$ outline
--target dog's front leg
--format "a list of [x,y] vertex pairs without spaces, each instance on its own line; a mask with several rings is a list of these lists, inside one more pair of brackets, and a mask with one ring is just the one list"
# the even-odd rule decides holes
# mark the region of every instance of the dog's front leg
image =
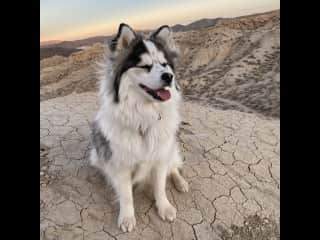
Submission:
[[125,232],[129,232],[133,229],[136,224],[136,220],[134,214],[133,198],[131,173],[128,169],[128,171],[124,171],[115,176],[113,180],[113,184],[119,200],[120,208],[118,219],[118,225],[121,229],[121,230]]
[[176,217],[176,210],[171,204],[168,200],[166,194],[166,182],[168,170],[168,164],[164,162],[160,162],[154,167],[153,172],[153,181],[154,195],[159,216],[164,220],[166,220],[173,221]]

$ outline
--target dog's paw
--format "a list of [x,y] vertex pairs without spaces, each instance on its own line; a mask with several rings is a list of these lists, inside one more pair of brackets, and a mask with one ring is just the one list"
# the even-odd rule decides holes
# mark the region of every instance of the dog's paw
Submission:
[[118,218],[118,225],[120,229],[124,232],[130,232],[132,231],[136,224],[136,220],[134,215],[128,216],[123,216],[120,214]]
[[176,209],[169,203],[163,206],[159,207],[158,208],[158,213],[162,220],[167,220],[171,222],[172,221],[176,218]]
[[176,189],[180,192],[185,193],[183,192],[187,192],[189,191],[189,187],[188,183],[184,178],[180,176],[179,178],[173,178],[174,185]]

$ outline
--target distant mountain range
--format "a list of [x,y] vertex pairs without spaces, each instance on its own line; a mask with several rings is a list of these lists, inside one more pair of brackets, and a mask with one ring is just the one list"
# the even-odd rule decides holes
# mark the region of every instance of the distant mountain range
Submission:
[[48,40],[50,41],[46,41],[40,42],[40,46],[43,47],[48,46],[46,45],[51,45],[56,44],[62,42],[59,40]]
[[[40,48],[64,48],[71,49],[80,48],[80,47],[92,45],[96,43],[102,43],[114,36],[94,36],[96,37],[92,37],[84,39],[72,41],[62,41],[56,40],[41,42],[40,44]],[[221,18],[208,19],[204,18],[191,23],[186,25],[178,24],[175,25],[171,27],[174,32],[181,32],[203,28],[215,25]],[[145,32],[149,32],[147,31],[142,31]]]
[[100,42],[101,43],[105,42],[111,36],[94,36],[96,37],[92,37],[84,39],[71,41],[56,41],[56,40],[52,43],[46,44],[40,43],[40,47],[43,48],[58,48],[56,47],[63,48],[78,48],[83,46],[92,45],[92,44]]
[[203,18],[205,19],[201,19],[186,25],[178,24],[175,25],[171,27],[174,32],[178,32],[180,31],[182,32],[192,30],[196,30],[198,29],[207,27],[215,25],[217,22],[223,18],[219,18],[209,19]]

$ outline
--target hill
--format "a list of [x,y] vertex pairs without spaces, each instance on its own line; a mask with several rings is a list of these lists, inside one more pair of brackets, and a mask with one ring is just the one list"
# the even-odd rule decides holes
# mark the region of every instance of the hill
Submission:
[[42,48],[65,48],[69,49],[69,48],[73,49],[75,48],[79,48],[83,46],[88,46],[92,45],[96,43],[103,43],[110,37],[108,36],[94,36],[96,37],[92,37],[79,40],[69,41],[64,41],[54,44],[42,46]]
[[[278,10],[266,13],[253,15],[230,19],[223,19],[213,26],[185,32],[175,32],[174,36],[181,51],[181,55],[177,67],[177,79],[182,86],[186,98],[193,99],[221,109],[232,109],[274,117],[280,117],[280,15]],[[64,61],[57,61],[57,58],[45,59],[40,62],[41,68],[40,76],[41,84],[41,100],[66,95],[74,91],[79,92],[96,91],[96,80],[93,67],[95,63],[102,55],[105,45],[98,43],[91,48],[71,54],[68,58],[60,58]],[[78,65],[79,61],[83,64]]]
[[40,60],[51,57],[56,55],[61,56],[67,57],[71,55],[72,53],[80,51],[81,49],[70,48],[56,47],[51,47],[49,48],[40,48]]
[[213,19],[201,19],[186,25],[178,24],[175,25],[171,27],[174,32],[185,31],[187,31],[194,30],[211,26],[213,26],[221,20],[223,18],[217,18]]

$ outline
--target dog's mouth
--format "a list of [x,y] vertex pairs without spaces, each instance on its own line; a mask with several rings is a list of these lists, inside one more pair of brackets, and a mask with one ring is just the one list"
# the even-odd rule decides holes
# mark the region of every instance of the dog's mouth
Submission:
[[158,89],[155,90],[148,87],[142,84],[139,84],[139,85],[144,91],[150,95],[155,99],[156,99],[160,101],[165,101],[169,99],[170,99],[171,95],[169,90],[165,89],[168,87],[166,87]]

